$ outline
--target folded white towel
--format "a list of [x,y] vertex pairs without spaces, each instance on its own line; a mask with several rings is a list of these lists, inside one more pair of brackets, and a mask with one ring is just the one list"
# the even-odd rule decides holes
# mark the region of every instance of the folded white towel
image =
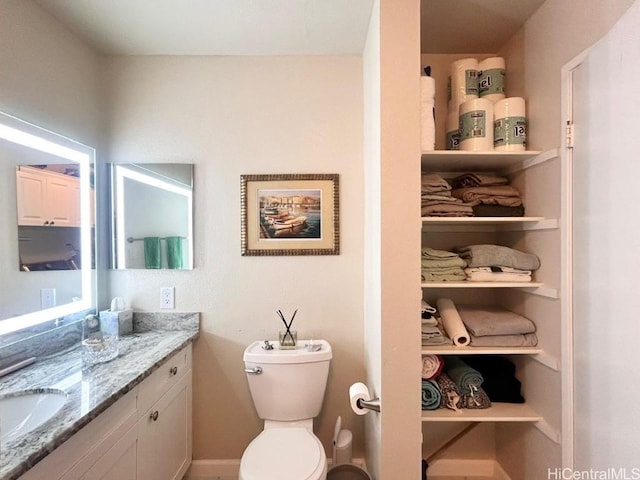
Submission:
[[475,267],[473,268],[465,268],[464,271],[468,281],[487,282],[531,282],[532,278],[531,271],[512,269],[501,267],[501,271],[495,271],[490,267]]

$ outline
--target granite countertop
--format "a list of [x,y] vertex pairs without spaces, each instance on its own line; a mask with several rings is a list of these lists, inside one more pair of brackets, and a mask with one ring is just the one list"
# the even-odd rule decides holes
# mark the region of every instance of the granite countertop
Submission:
[[182,314],[178,322],[172,322],[171,329],[159,327],[148,313],[139,324],[133,334],[119,338],[119,356],[109,362],[83,368],[80,345],[40,360],[36,363],[0,379],[0,394],[4,395],[19,391],[42,388],[60,389],[67,393],[66,403],[54,417],[36,429],[18,438],[0,444],[0,480],[13,480],[18,478],[147,377],[173,354],[194,340],[199,335],[199,314]]

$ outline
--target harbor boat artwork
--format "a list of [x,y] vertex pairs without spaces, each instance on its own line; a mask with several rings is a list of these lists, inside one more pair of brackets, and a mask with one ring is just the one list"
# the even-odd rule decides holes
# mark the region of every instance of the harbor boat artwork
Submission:
[[339,175],[329,173],[311,174],[248,174],[240,176],[241,218],[241,255],[246,256],[288,256],[311,255],[338,255],[340,251],[339,244]]
[[322,189],[259,189],[258,194],[259,218],[260,226],[260,236],[261,240],[275,239],[316,240],[322,238]]

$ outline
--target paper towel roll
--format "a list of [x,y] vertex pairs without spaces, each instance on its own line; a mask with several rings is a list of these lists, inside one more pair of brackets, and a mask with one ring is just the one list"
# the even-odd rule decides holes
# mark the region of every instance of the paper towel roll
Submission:
[[462,104],[459,109],[460,150],[471,151],[492,151],[494,147],[493,103],[489,100],[479,98],[470,100]]
[[526,107],[524,98],[520,97],[510,97],[499,101],[494,106],[494,146],[496,151],[525,151],[527,144]]
[[478,93],[480,98],[485,98],[494,102],[505,98],[505,60],[501,57],[491,57],[479,62],[478,69]]
[[368,414],[369,410],[358,406],[358,400],[370,400],[371,398],[367,386],[360,382],[358,382],[351,385],[349,389],[350,404],[352,409],[355,413],[359,415],[363,415]]
[[459,116],[457,110],[450,110],[448,113],[446,123],[446,150],[459,150],[459,142],[460,138],[459,125]]
[[421,76],[421,147],[422,151],[433,151],[435,148],[435,113],[434,109],[435,105],[435,82],[434,78],[427,76]]
[[478,80],[477,76],[478,62],[476,58],[467,58],[455,61],[451,64],[451,97],[452,108],[455,109],[468,100],[478,98]]
[[447,298],[441,298],[436,301],[437,308],[439,313],[445,330],[447,334],[453,341],[455,345],[460,346],[468,345],[470,341],[470,337],[452,300]]

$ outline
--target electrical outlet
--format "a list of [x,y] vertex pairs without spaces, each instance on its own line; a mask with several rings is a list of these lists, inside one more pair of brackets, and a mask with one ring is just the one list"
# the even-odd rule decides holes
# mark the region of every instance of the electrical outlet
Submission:
[[41,309],[56,307],[56,288],[41,288]]
[[160,287],[160,309],[173,309],[175,306],[174,287]]

